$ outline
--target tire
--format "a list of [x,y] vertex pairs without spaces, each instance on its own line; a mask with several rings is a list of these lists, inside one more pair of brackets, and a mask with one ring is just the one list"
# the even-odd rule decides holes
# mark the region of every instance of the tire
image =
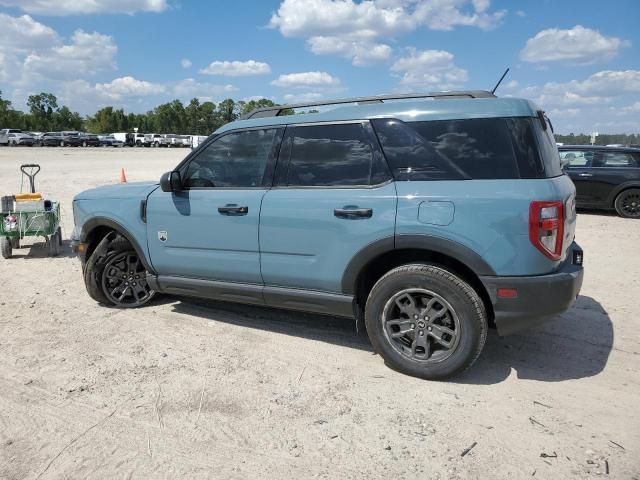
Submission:
[[64,147],[65,146],[65,142],[63,141],[60,142],[60,147]]
[[8,259],[11,258],[12,254],[12,248],[10,239],[7,237],[0,237],[0,250],[1,254],[4,259]]
[[87,142],[85,141],[82,142],[82,147],[87,147]]
[[15,238],[10,238],[10,242],[12,249],[20,249],[20,240],[21,239],[13,237]]
[[366,302],[365,313],[365,322],[369,338],[375,350],[389,367],[406,374],[424,379],[435,380],[449,378],[462,372],[471,366],[480,354],[486,341],[488,325],[486,310],[480,297],[470,285],[453,273],[438,266],[423,264],[412,264],[395,268],[384,275],[373,287]]
[[633,218],[637,219],[640,218],[640,188],[630,188],[619,193],[616,198],[614,204],[617,214],[624,218]]
[[54,234],[49,237],[48,241],[49,257],[55,257],[59,256],[61,249],[61,233],[59,228]]
[[[85,265],[84,274],[85,285],[90,297],[101,304],[121,308],[135,308],[143,306],[154,297],[155,293],[146,282],[146,271],[139,259],[136,252],[125,238],[112,232],[103,239],[93,252]],[[129,278],[120,278],[120,273],[129,274]],[[120,300],[116,297],[121,295]]]

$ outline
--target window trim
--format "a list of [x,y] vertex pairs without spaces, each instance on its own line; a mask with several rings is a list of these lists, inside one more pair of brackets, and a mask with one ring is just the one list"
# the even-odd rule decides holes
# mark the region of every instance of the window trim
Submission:
[[[373,127],[369,119],[357,119],[355,120],[329,121],[309,122],[299,123],[287,125],[281,143],[280,153],[274,174],[272,189],[304,190],[331,189],[339,190],[370,189],[375,189],[384,187],[393,182],[394,179],[383,151],[382,150]],[[358,124],[364,127],[366,137],[372,150],[372,162],[375,161],[376,154],[383,163],[385,168],[386,180],[377,184],[345,185],[309,185],[305,186],[287,185],[288,173],[291,163],[292,141],[296,127],[303,127],[325,126],[340,125],[347,125],[350,124]],[[282,157],[282,153],[287,155],[286,159]],[[279,174],[284,175],[283,178],[278,178]]]
[[[636,169],[640,168],[640,159],[631,152],[620,150],[615,150],[611,151],[598,151],[594,152],[594,159],[593,164],[598,165],[590,168],[608,169],[606,170],[615,169]],[[622,154],[627,155],[634,161],[639,164],[636,166],[629,165],[623,166],[617,166],[611,165],[607,166],[604,160],[604,154]]]
[[[282,143],[285,131],[284,126],[276,125],[271,126],[263,126],[230,130],[218,135],[213,135],[193,152],[189,155],[176,167],[174,171],[179,171],[183,182],[183,192],[206,190],[266,190],[270,189],[274,176],[276,163]],[[265,172],[262,181],[262,185],[253,187],[188,187],[184,185],[184,180],[188,171],[190,164],[194,161],[214,142],[228,135],[260,130],[269,130],[275,129],[274,144],[269,154],[265,168]]]

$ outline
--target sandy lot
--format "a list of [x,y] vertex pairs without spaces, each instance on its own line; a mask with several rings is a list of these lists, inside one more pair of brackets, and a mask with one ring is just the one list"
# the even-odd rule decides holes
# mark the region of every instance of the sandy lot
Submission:
[[[79,263],[66,247],[61,258],[47,258],[41,240],[29,244],[8,261],[0,261],[0,479],[70,478],[422,478],[538,478],[549,479],[607,477],[623,479],[640,478],[640,221],[623,220],[609,214],[580,213],[576,238],[585,250],[586,275],[583,290],[574,308],[554,322],[517,336],[501,338],[492,333],[478,362],[466,374],[448,383],[417,380],[389,370],[348,320],[187,299],[163,298],[138,311],[122,311],[99,307],[85,294]],[[18,165],[34,161],[41,163],[40,189],[63,202],[65,239],[72,230],[71,199],[79,190],[117,181],[121,166],[131,181],[157,178],[187,154],[187,150],[89,149],[1,149],[0,154],[0,192],[13,193],[19,188]]]

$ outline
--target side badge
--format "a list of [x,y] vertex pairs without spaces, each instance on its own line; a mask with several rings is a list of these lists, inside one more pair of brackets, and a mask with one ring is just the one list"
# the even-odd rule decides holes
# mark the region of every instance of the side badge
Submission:
[[158,231],[158,239],[162,242],[166,242],[166,241],[168,237],[167,231]]

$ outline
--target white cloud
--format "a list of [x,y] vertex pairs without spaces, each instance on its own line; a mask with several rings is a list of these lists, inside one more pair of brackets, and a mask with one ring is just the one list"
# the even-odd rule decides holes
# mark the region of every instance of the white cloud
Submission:
[[28,15],[24,15],[19,17],[13,17],[6,14],[0,13],[0,45],[0,49],[15,50],[21,52],[33,49],[40,49],[49,47],[57,44],[61,41],[59,35],[51,28],[36,21]]
[[532,99],[542,108],[549,112],[552,117],[559,117],[554,122],[557,131],[565,133],[572,131],[576,133],[598,130],[614,133],[629,132],[637,133],[640,121],[640,103],[636,100],[640,94],[640,70],[603,70],[595,73],[585,79],[566,82],[549,82],[542,85],[525,87],[516,92],[516,96]]
[[99,83],[94,86],[96,93],[104,98],[116,101],[119,101],[126,97],[137,97],[158,94],[165,92],[166,88],[164,85],[136,79],[130,76],[126,76],[115,79],[108,83]]
[[191,68],[192,64],[192,62],[190,59],[184,58],[182,58],[180,63],[182,67],[182,68],[187,69]]
[[117,52],[117,48],[111,36],[101,34],[96,32],[88,33],[78,29],[73,35],[71,44],[58,46],[33,52],[24,59],[24,67],[27,74],[38,73],[48,78],[53,77],[57,78],[74,77],[81,75],[93,75],[99,71],[112,70],[116,68],[115,56]]
[[459,25],[473,26],[486,30],[493,28],[497,25],[506,12],[502,11],[492,13],[488,12],[490,0],[366,0],[357,2],[353,0],[283,0],[278,9],[272,16],[269,24],[270,28],[277,28],[283,36],[290,38],[305,38],[308,47],[313,53],[321,55],[335,55],[349,58],[355,66],[387,61],[391,55],[392,48],[380,39],[392,39],[424,26],[434,30],[450,30]]
[[447,90],[457,88],[468,80],[468,74],[466,70],[455,65],[453,55],[449,52],[441,50],[418,50],[414,48],[408,48],[405,56],[398,59],[391,67],[391,71],[401,75],[400,84],[405,87],[414,88],[434,88]]
[[524,48],[520,54],[521,59],[529,63],[556,62],[560,61],[576,65],[585,65],[607,60],[613,58],[623,46],[628,46],[629,42],[616,37],[607,37],[595,30],[578,25],[571,29],[560,29],[552,28],[541,31],[532,38],[528,39]]
[[188,78],[180,81],[173,86],[172,90],[173,94],[182,99],[189,99],[196,97],[202,100],[205,99],[210,100],[221,95],[224,95],[236,91],[236,87],[230,84],[222,85],[202,82],[198,82],[192,78]]
[[267,63],[259,62],[252,60],[246,61],[213,61],[210,65],[205,68],[200,70],[200,73],[210,75],[230,76],[235,77],[268,74],[271,72],[271,68]]
[[287,94],[283,96],[285,103],[294,103],[313,102],[321,100],[325,97],[323,94],[318,92],[303,92],[305,93],[293,94]]
[[293,73],[281,75],[275,80],[271,82],[272,85],[280,87],[293,88],[317,88],[336,87],[340,85],[340,80],[326,72],[312,71],[308,72]]
[[357,66],[361,66],[368,65],[385,61],[391,57],[392,49],[389,45],[365,41],[351,38],[347,35],[343,37],[329,36],[319,36],[308,39],[308,45],[311,51],[318,55],[336,55],[351,59],[353,64]]
[[82,14],[108,13],[113,14],[133,14],[137,12],[161,12],[168,8],[168,4],[166,0],[54,0],[0,0],[0,6],[15,7],[20,9],[28,13],[40,15],[60,16]]

